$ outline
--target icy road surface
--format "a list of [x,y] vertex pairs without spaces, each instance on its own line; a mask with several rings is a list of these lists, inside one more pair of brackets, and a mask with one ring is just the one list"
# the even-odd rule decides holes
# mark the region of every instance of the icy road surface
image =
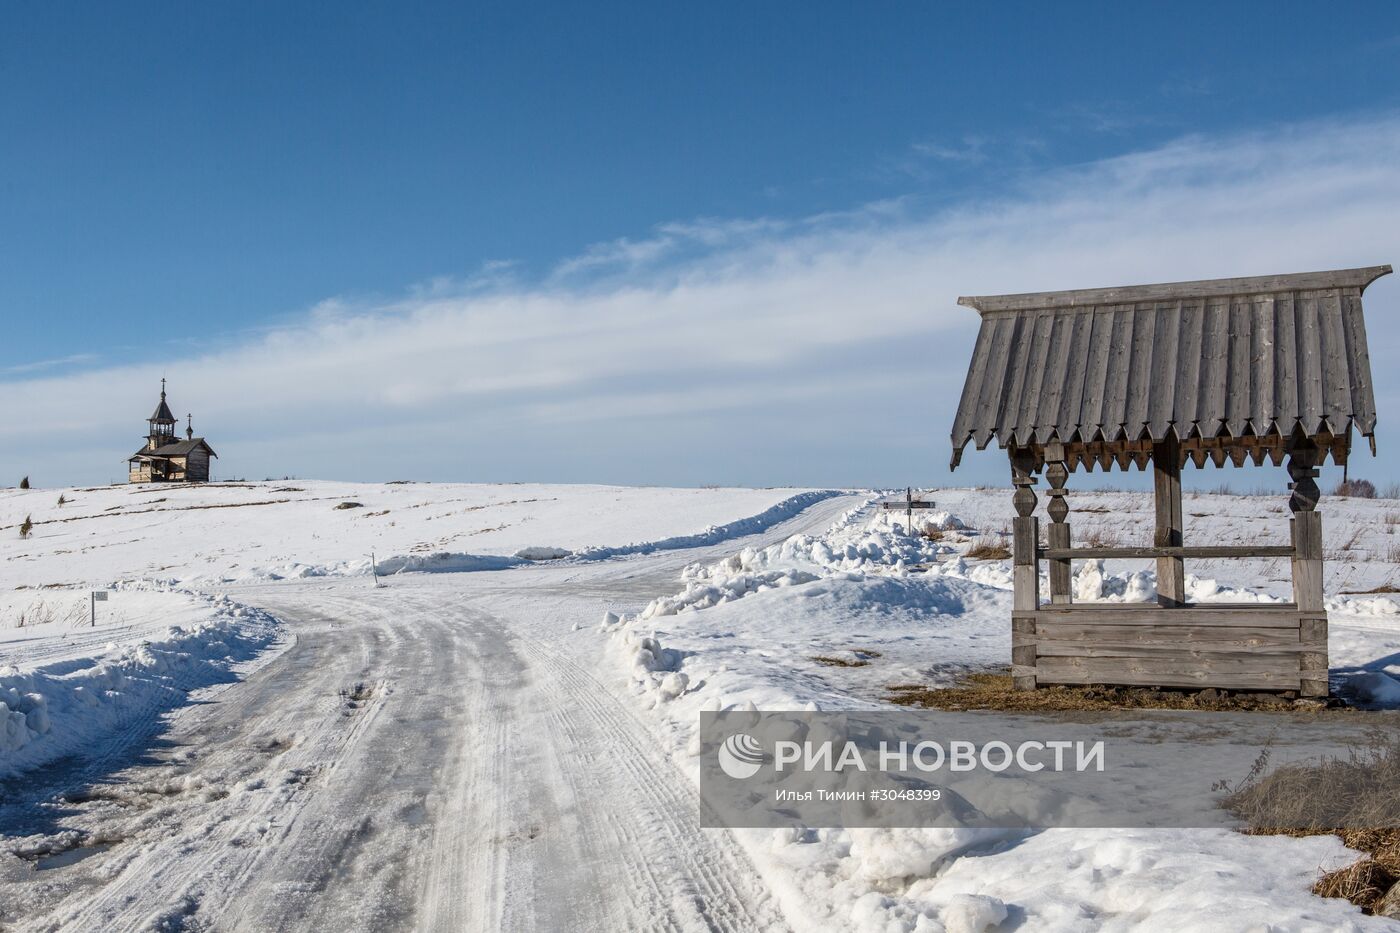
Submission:
[[8,930],[243,929],[753,930],[783,928],[776,907],[737,843],[727,833],[699,830],[693,788],[640,722],[603,656],[608,644],[593,631],[604,610],[633,611],[673,589],[683,565],[825,529],[861,497],[842,496],[824,500],[760,534],[710,545],[587,563],[544,564],[499,572],[398,575],[376,590],[364,577],[330,577],[234,586],[229,596],[278,616],[290,634],[290,646],[239,683],[173,714],[154,740],[133,741],[137,727],[112,738],[110,752],[40,770],[5,786],[0,824],[35,847],[28,859],[7,859],[0,868],[0,928]]

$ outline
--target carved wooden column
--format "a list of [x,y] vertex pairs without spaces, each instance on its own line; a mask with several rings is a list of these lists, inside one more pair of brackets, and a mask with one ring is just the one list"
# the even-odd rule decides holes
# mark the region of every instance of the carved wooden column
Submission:
[[[1154,547],[1183,547],[1184,523],[1181,484],[1182,459],[1178,440],[1172,436],[1167,440],[1153,444],[1152,458],[1154,478],[1155,529]],[[1157,594],[1159,605],[1167,608],[1182,607],[1186,602],[1183,559],[1179,557],[1156,557]]]
[[1037,498],[1032,488],[1036,481],[1032,473],[1034,461],[1030,455],[1013,448],[1010,452],[1014,487],[1013,504],[1018,516],[1013,520],[1013,626],[1012,668],[1013,684],[1016,689],[1035,689],[1037,685],[1036,670],[1036,628],[1035,611],[1039,608],[1038,569],[1038,520],[1034,515]]
[[[1066,520],[1070,509],[1064,497],[1067,493],[1066,486],[1069,473],[1062,444],[1056,443],[1045,446],[1046,461],[1045,476],[1049,485],[1047,511],[1052,521],[1047,530],[1047,544],[1049,548],[1069,548],[1071,544],[1070,526]],[[1048,560],[1050,603],[1055,604],[1067,604],[1072,601],[1071,590],[1072,562],[1068,557]]]
[[1315,511],[1320,495],[1317,483],[1319,451],[1311,440],[1303,440],[1292,446],[1287,467],[1292,493],[1289,503],[1293,516],[1290,523],[1293,549],[1292,572],[1294,599],[1299,612],[1301,652],[1300,657],[1301,695],[1315,697],[1328,695],[1328,628],[1323,599],[1323,546],[1320,514]]

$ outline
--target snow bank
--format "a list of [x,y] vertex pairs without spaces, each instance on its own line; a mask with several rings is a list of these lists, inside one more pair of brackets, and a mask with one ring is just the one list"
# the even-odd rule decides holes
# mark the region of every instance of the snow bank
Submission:
[[595,560],[667,550],[687,549],[718,544],[733,539],[761,533],[782,522],[792,518],[813,505],[824,500],[847,494],[844,490],[812,490],[791,496],[758,514],[721,525],[711,525],[702,532],[613,547],[587,547],[574,552],[574,560]]
[[274,642],[279,626],[270,615],[220,597],[202,596],[152,583],[120,583],[115,589],[163,592],[171,601],[196,602],[198,621],[157,630],[129,643],[95,643],[90,654],[27,669],[13,664],[0,668],[0,777],[14,775],[70,754],[92,752],[104,746],[114,734],[188,701],[189,691],[235,679],[235,666],[252,659]]
[[1326,607],[1329,613],[1340,613],[1361,616],[1390,617],[1400,616],[1400,604],[1395,597],[1379,595],[1342,595],[1326,600]]
[[564,548],[535,546],[518,549],[513,556],[526,561],[535,561],[558,560],[572,556],[572,551]]
[[[444,551],[387,556],[378,559],[374,566],[380,575],[407,573],[447,573],[506,570],[528,565],[533,562],[558,560],[593,561],[660,551],[706,546],[759,533],[800,513],[815,503],[847,493],[836,490],[817,490],[790,496],[760,513],[722,525],[711,525],[702,532],[616,546],[590,546],[575,550],[554,546],[533,545],[518,549],[510,556]],[[240,573],[223,575],[218,580],[223,583],[272,581],[316,577],[369,576],[372,562],[366,557],[324,564],[310,564],[292,561],[251,568]]]
[[1371,706],[1389,708],[1400,708],[1400,680],[1378,671],[1373,671],[1352,675],[1345,680],[1344,689],[1355,697],[1361,703]]
[[[654,600],[636,615],[605,614],[602,625],[630,689],[679,763],[697,780],[698,720],[701,710],[846,709],[882,706],[890,683],[947,683],[964,671],[1004,664],[1009,654],[1010,563],[966,559],[973,542],[953,515],[933,515],[910,536],[897,515],[876,513],[873,501],[849,513],[821,536],[799,535],[765,549],[747,549],[724,560],[685,568],[681,592]],[[1342,901],[1317,899],[1309,890],[1321,871],[1343,866],[1357,857],[1333,837],[1259,839],[1225,831],[1023,830],[956,828],[736,830],[737,836],[796,928],[925,933],[1000,929],[1075,930],[1107,928],[1168,930],[1377,929],[1381,924]],[[1155,576],[1150,570],[1110,572],[1101,560],[1076,565],[1074,592],[1082,600],[1140,602],[1155,600]],[[1281,598],[1188,574],[1188,594],[1196,601],[1271,602]],[[1384,704],[1400,681],[1368,671],[1352,680]],[[1372,659],[1379,642],[1372,638],[1354,653]],[[1384,605],[1366,604],[1371,612],[1386,613]],[[1055,804],[1027,798],[1027,807]]]

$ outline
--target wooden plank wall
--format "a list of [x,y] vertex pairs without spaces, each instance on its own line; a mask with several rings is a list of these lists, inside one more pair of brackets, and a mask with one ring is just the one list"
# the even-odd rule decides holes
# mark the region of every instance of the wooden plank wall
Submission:
[[1289,606],[1194,607],[1174,608],[1098,604],[1013,613],[1013,640],[1022,653],[1022,665],[1034,647],[1034,668],[1022,671],[1021,677],[1033,676],[1036,684],[1097,684],[1202,689],[1209,687],[1240,690],[1298,691],[1305,696],[1326,696],[1326,616]]

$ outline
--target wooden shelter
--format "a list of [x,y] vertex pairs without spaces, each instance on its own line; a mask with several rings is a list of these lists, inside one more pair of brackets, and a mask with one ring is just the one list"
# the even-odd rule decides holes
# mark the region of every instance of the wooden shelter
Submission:
[[[1391,266],[1323,272],[960,299],[983,319],[952,433],[954,469],[968,442],[983,450],[994,438],[1010,457],[1014,508],[1013,679],[1021,690],[1048,684],[1102,684],[1293,691],[1309,697],[1328,693],[1327,619],[1323,604],[1322,537],[1316,478],[1325,459],[1345,465],[1354,431],[1373,442],[1376,416],[1361,300],[1364,289]],[[1282,546],[1185,545],[1180,472],[1184,464],[1284,464],[1291,479],[1291,544]],[[1154,473],[1155,531],[1152,547],[1072,547],[1065,482],[1075,469],[1146,467]],[[1191,604],[1185,596],[1184,559],[1286,557],[1291,560],[1294,601],[1286,604]],[[1071,598],[1071,562],[1099,558],[1150,558],[1156,561],[1158,604],[1074,603]],[[1033,486],[1042,472],[1047,482],[1049,524],[1042,540]],[[1048,603],[1040,598],[1040,561],[1048,562]]]
[[128,459],[129,483],[159,482],[207,482],[210,474],[210,458],[218,456],[204,438],[193,436],[191,416],[187,415],[186,439],[177,442],[175,435],[176,420],[166,400],[165,380],[163,379],[159,403],[148,421],[148,433],[142,447]]

